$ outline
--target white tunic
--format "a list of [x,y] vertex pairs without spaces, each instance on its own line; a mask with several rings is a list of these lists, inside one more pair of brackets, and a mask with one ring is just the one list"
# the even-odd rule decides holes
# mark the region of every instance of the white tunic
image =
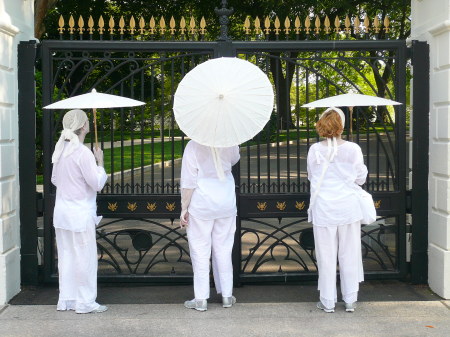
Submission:
[[196,219],[209,220],[236,216],[235,182],[231,170],[232,166],[238,162],[240,158],[238,146],[218,149],[225,177],[223,181],[219,180],[214,163],[212,152],[210,147],[201,145],[191,140],[187,145],[184,151],[182,162],[181,177],[181,188],[190,189],[194,189],[188,210]]
[[[334,159],[329,165],[322,182],[318,196],[311,208],[312,214],[312,221],[315,226],[335,226],[353,223],[362,219],[362,214],[356,192],[365,181],[367,174],[367,168],[364,164],[363,154],[359,145],[348,141],[338,146],[338,152]],[[307,160],[308,178],[311,183],[311,196],[315,193],[327,156],[327,144],[319,143],[312,145],[309,151]]]
[[[81,144],[71,154],[65,157],[62,155],[57,163],[54,164],[53,168],[51,181],[57,187],[53,221],[54,227],[77,232],[82,232],[86,230],[88,224],[98,223],[102,217],[97,217],[96,210],[96,200],[97,192],[102,189],[107,179],[106,173],[103,167],[97,166],[93,153],[85,146]],[[67,141],[64,150],[69,145]]]

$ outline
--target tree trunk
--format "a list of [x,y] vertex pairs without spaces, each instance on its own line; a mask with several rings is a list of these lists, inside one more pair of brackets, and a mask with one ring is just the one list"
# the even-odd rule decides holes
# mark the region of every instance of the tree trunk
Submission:
[[[384,98],[391,98],[386,96],[387,84],[393,75],[392,71],[393,61],[392,56],[392,52],[389,53],[390,58],[386,62],[386,64],[382,73],[376,65],[372,63],[372,68],[374,75],[375,82],[377,90],[377,96]],[[389,122],[388,111],[385,106],[381,106],[377,108],[378,114],[377,118],[377,122]],[[376,57],[376,53],[371,51],[371,57]]]
[[[279,121],[277,127],[282,130],[286,130],[296,128],[292,118],[290,103],[290,92],[293,76],[296,68],[291,64],[287,62],[285,64],[285,74],[283,74],[283,65],[280,58],[280,53],[271,53],[272,57],[270,59],[270,70],[272,74],[276,91],[276,102],[278,118],[276,119]],[[299,52],[288,52],[288,58],[296,58]]]
[[39,39],[41,38],[45,31],[44,20],[48,12],[51,8],[53,8],[57,1],[58,0],[35,0],[34,3],[34,28],[35,36],[38,40]]

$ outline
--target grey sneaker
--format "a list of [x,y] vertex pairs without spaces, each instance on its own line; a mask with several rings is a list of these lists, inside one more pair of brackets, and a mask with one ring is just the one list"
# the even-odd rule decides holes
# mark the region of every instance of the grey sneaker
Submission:
[[354,303],[345,303],[345,308],[346,312],[354,312],[356,308],[356,302],[352,302]]
[[102,313],[108,310],[108,307],[103,305],[99,305],[99,307],[89,312],[77,312],[77,314],[81,314],[98,313]]
[[233,296],[229,297],[222,297],[222,300],[223,308],[229,308],[233,306],[236,302],[236,298]]
[[185,307],[190,309],[194,309],[198,311],[206,311],[207,309],[207,300],[199,300],[193,299],[189,301],[185,301],[184,304]]
[[335,311],[334,307],[329,309],[330,308],[326,308],[320,301],[318,302],[317,303],[317,308],[323,310],[327,313],[333,313]]

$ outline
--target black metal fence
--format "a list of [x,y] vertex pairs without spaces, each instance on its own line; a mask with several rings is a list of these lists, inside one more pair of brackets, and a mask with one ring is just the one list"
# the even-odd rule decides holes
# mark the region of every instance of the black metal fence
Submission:
[[[96,87],[97,91],[125,96],[145,101],[146,105],[136,108],[98,110],[99,141],[105,154],[105,168],[109,176],[107,183],[98,197],[98,213],[104,217],[97,230],[99,254],[99,278],[108,281],[168,282],[190,282],[192,274],[185,232],[178,228],[180,159],[188,139],[178,128],[172,110],[173,96],[178,84],[185,74],[198,64],[215,57],[233,56],[248,60],[262,69],[273,83],[276,99],[273,114],[268,124],[256,137],[241,146],[241,161],[234,168],[238,206],[238,225],[233,256],[237,282],[291,281],[317,277],[312,230],[305,216],[309,201],[309,188],[306,169],[306,157],[310,145],[319,140],[314,128],[320,109],[308,110],[301,107],[304,103],[349,91],[386,97],[406,104],[408,79],[408,51],[405,41],[389,40],[341,40],[337,41],[279,40],[230,41],[223,30],[219,41],[149,41],[79,40],[43,41],[40,46],[43,79],[42,104],[46,105],[57,100],[87,92]],[[347,110],[345,137],[358,143],[362,148],[369,173],[365,187],[373,196],[380,218],[373,224],[363,227],[361,232],[365,272],[368,277],[377,278],[403,277],[406,273],[406,158],[407,110],[404,106],[355,108],[351,119]],[[60,130],[63,112],[54,110],[44,114],[43,129],[44,169],[44,276],[47,281],[54,280],[57,274],[57,260],[52,222],[55,189],[51,182],[51,154]],[[93,147],[93,135],[84,142]]]

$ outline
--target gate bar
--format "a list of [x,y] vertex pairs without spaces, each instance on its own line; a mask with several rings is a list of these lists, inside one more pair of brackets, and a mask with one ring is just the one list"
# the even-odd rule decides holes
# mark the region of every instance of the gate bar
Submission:
[[21,255],[21,278],[22,284],[29,285],[37,285],[38,279],[37,240],[38,240],[37,221],[36,175],[36,153],[35,136],[36,130],[35,103],[35,65],[37,50],[37,46],[36,41],[21,41],[18,47],[18,111],[19,133],[19,173],[20,195],[20,227],[21,247],[20,251]]
[[430,67],[429,46],[426,42],[413,40],[412,45],[413,87],[413,123],[412,176],[412,244],[411,269],[411,282],[418,284],[426,284],[428,277],[428,194],[429,154],[429,77]]

